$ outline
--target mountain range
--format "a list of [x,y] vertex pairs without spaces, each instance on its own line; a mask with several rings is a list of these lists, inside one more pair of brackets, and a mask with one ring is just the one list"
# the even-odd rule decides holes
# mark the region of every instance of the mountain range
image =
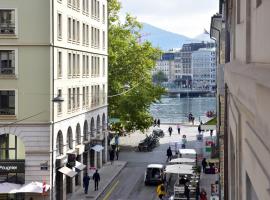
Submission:
[[152,46],[158,47],[162,50],[166,51],[172,49],[179,48],[177,49],[182,48],[182,45],[186,43],[197,42],[206,41],[208,42],[213,41],[210,37],[209,33],[206,31],[194,38],[190,38],[186,36],[179,34],[167,31],[162,29],[146,23],[141,23],[143,24],[143,28],[141,32],[142,36],[140,41],[149,41],[154,45]]

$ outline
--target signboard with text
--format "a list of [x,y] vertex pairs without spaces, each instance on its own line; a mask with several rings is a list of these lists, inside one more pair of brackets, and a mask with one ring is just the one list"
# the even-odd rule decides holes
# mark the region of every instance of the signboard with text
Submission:
[[24,173],[25,171],[25,161],[23,160],[13,160],[11,161],[0,161],[0,173]]

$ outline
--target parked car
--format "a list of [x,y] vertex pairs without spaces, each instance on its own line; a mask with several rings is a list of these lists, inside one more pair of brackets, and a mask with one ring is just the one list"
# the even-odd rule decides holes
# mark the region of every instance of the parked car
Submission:
[[161,164],[149,164],[147,167],[144,178],[144,181],[145,185],[157,185],[164,182],[166,179],[164,171],[165,170],[165,166]]
[[160,137],[164,137],[164,131],[163,130],[159,128],[155,128],[155,130],[154,128],[152,134],[157,136]]

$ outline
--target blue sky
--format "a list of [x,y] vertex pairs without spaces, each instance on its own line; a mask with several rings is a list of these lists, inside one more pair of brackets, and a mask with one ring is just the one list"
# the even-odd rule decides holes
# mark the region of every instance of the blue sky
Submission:
[[218,0],[119,0],[122,4],[121,17],[123,17],[125,13],[129,13],[134,16],[141,22],[145,22],[163,29],[190,37],[194,37],[202,33],[204,29],[209,30],[210,26],[210,19],[212,15],[218,12]]

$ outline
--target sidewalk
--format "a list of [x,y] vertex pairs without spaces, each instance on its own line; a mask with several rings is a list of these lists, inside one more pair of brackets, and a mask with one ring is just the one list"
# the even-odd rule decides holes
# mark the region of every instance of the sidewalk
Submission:
[[92,178],[91,176],[91,178],[89,186],[88,194],[84,194],[84,190],[83,187],[79,190],[68,196],[67,199],[74,200],[74,199],[79,200],[83,200],[88,199],[95,200],[102,195],[102,194],[113,180],[121,171],[126,165],[128,163],[124,161],[114,161],[113,165],[110,164],[110,162],[107,163],[103,165],[103,166],[99,171],[101,179],[100,183],[99,184],[99,189],[98,191],[94,191],[94,182]]

